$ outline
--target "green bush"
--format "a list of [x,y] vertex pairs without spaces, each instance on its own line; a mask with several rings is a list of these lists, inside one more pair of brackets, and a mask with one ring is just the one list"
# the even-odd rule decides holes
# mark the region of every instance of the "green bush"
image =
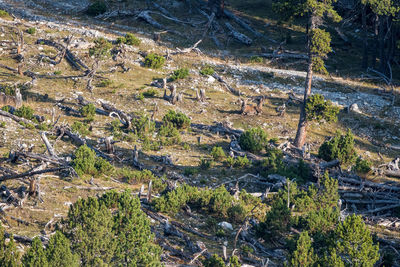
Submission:
[[93,121],[95,116],[96,108],[94,105],[95,104],[89,103],[91,104],[86,105],[82,107],[81,106],[80,112],[84,118],[85,117],[88,121]]
[[105,79],[101,81],[96,85],[99,87],[110,87],[113,83],[113,81],[108,79]]
[[140,45],[141,41],[140,39],[135,36],[131,33],[127,33],[124,37],[118,37],[116,41],[118,45],[122,43],[127,45],[136,46]]
[[246,155],[242,157],[240,156],[239,156],[235,159],[234,166],[234,167],[241,168],[245,168],[250,166],[251,164]]
[[32,27],[27,29],[27,33],[32,35],[36,33],[36,28]]
[[366,174],[370,172],[371,170],[371,163],[367,160],[363,159],[359,157],[358,157],[355,164],[352,169],[354,172],[362,174]]
[[150,89],[146,90],[148,91],[143,92],[143,96],[147,98],[149,98],[154,97],[158,95],[158,91],[156,89],[152,88]]
[[23,106],[15,110],[14,115],[30,120],[34,119],[34,111],[31,107],[23,105]]
[[234,165],[236,161],[234,157],[228,156],[225,161],[225,163],[227,166],[232,168]]
[[160,141],[160,144],[166,146],[177,144],[181,142],[181,136],[178,130],[172,124],[168,123],[161,126],[158,133],[158,137]]
[[310,96],[307,100],[306,108],[307,120],[310,121],[316,121],[320,122],[324,120],[328,122],[336,122],[337,120],[337,116],[339,112],[339,107],[333,105],[331,101],[329,100],[326,101],[323,96],[319,94],[317,94]]
[[2,18],[9,17],[10,16],[8,12],[4,10],[0,9],[0,17]]
[[156,178],[150,170],[145,170],[141,171],[135,170],[129,169],[131,168],[124,167],[124,168],[119,170],[119,176],[121,176],[126,182],[132,184],[134,183],[138,183],[143,182],[141,183],[148,182]]
[[211,257],[203,261],[203,263],[204,267],[226,267],[225,263],[224,263],[223,259],[216,254],[213,254]]
[[298,267],[309,267],[314,266],[315,263],[317,258],[312,247],[312,241],[307,231],[303,231],[305,232],[300,233],[299,238],[297,241],[297,245],[296,249],[292,254],[290,258],[291,258],[291,265],[289,266]]
[[171,78],[172,81],[178,80],[179,79],[183,79],[189,76],[189,69],[187,68],[180,68],[182,69],[175,70],[172,75]]
[[240,137],[239,140],[239,144],[241,148],[247,151],[254,152],[256,153],[261,151],[268,143],[268,137],[266,133],[260,128],[251,128],[243,133]]
[[6,128],[6,122],[2,121],[4,122],[0,122],[0,128]]
[[91,175],[108,174],[113,170],[113,166],[109,162],[102,158],[97,157],[95,151],[94,151],[86,145],[82,145],[76,150],[74,154],[73,164],[74,168],[78,175],[82,175],[87,174]]
[[225,159],[226,157],[225,153],[222,147],[216,146],[215,146],[212,148],[211,155],[215,161],[221,161]]
[[94,1],[94,2],[90,4],[86,12],[87,14],[91,16],[96,16],[105,13],[107,10],[107,6],[105,2],[106,1],[100,0],[96,1]]
[[282,198],[277,197],[273,202],[271,210],[267,213],[265,217],[265,221],[260,223],[257,231],[258,235],[264,239],[264,240],[279,239],[284,233],[290,229],[291,223],[291,212],[287,205],[286,201]]
[[200,74],[206,76],[212,76],[215,72],[215,71],[212,66],[206,65],[208,66],[204,66],[200,71]]
[[61,75],[62,72],[60,71],[54,71],[53,74],[56,75]]
[[264,61],[262,57],[257,56],[253,56],[250,58],[250,62],[253,63],[263,63],[263,61]]
[[94,42],[95,45],[93,47],[89,48],[89,54],[92,58],[92,56],[98,59],[102,59],[108,57],[110,54],[110,49],[112,48],[112,44],[106,39],[102,37],[98,37]]
[[203,170],[207,170],[211,168],[212,166],[213,168],[214,162],[212,159],[201,158],[199,164],[199,168]]
[[175,127],[178,129],[184,129],[189,127],[191,123],[191,121],[184,113],[180,112],[175,112],[174,110],[169,110],[164,116],[163,118],[163,122],[168,124],[169,123],[170,123]]
[[145,67],[154,69],[158,69],[162,67],[163,66],[165,62],[165,58],[162,56],[158,55],[154,53],[149,53],[145,58],[145,59],[144,63]]
[[138,136],[142,138],[146,135],[151,134],[155,131],[155,122],[151,121],[151,119],[144,113],[139,113],[138,116],[134,117],[131,122],[134,133]]
[[184,169],[184,174],[185,176],[189,176],[194,175],[198,173],[198,169],[197,168],[189,167]]
[[72,124],[71,129],[72,131],[81,135],[88,135],[90,133],[89,128],[89,127],[86,123],[78,122],[80,121],[76,121]]
[[13,86],[6,84],[2,84],[4,85],[0,85],[0,92],[2,92],[7,95],[11,96],[15,96],[15,90],[14,86]]
[[327,161],[331,161],[335,159],[341,160],[339,161],[344,164],[349,164],[353,162],[356,158],[356,153],[354,147],[354,137],[350,129],[349,129],[345,135],[341,135],[340,132],[337,132],[335,137],[330,140],[323,143],[320,147],[318,153],[319,157]]

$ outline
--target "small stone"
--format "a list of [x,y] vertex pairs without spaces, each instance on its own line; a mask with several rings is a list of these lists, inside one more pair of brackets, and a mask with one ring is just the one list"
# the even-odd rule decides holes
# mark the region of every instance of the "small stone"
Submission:
[[223,222],[218,223],[218,227],[219,226],[225,230],[228,230],[233,231],[233,227],[232,224],[231,224],[227,222],[223,221]]
[[216,80],[214,77],[210,76],[208,76],[207,81],[209,83],[214,83]]

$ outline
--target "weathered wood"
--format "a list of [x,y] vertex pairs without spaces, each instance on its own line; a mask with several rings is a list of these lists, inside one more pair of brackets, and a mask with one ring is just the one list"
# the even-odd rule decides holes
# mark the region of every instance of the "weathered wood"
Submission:
[[243,34],[237,31],[230,23],[226,22],[225,25],[229,30],[229,35],[233,37],[234,39],[243,44],[250,46],[253,42],[250,38]]
[[43,141],[44,142],[48,152],[51,157],[53,157],[57,158],[57,156],[54,149],[47,138],[46,134],[45,132],[41,132],[41,137]]
[[119,116],[121,119],[121,121],[128,129],[131,128],[131,120],[132,120],[131,116],[130,116],[121,110],[120,110],[116,108],[110,104],[103,101],[100,101],[102,106],[104,110],[110,113],[114,112],[119,115]]
[[347,183],[354,184],[362,184],[365,186],[373,188],[382,189],[390,191],[400,192],[400,187],[393,186],[382,184],[372,182],[368,181],[357,180],[352,178],[348,178],[341,176],[339,176],[338,179]]
[[228,91],[237,96],[240,96],[240,91],[230,86],[229,85],[223,78],[216,73],[215,72],[212,76],[225,86],[228,90]]
[[46,173],[52,172],[56,172],[65,169],[70,168],[70,166],[62,166],[60,167],[52,168],[36,171],[29,171],[24,173],[0,176],[0,181],[4,181],[14,179],[41,174]]
[[24,118],[16,116],[8,112],[1,110],[0,111],[0,116],[2,116],[10,118],[15,121],[19,123],[23,123],[32,125],[36,126],[37,125],[33,122]]

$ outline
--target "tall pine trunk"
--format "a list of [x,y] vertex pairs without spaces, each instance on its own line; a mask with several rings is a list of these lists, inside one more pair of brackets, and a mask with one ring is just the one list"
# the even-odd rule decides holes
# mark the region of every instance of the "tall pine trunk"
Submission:
[[367,25],[366,10],[367,6],[365,5],[363,5],[362,10],[362,19],[363,37],[362,35],[363,41],[363,52],[362,67],[364,70],[368,68],[368,40]]
[[307,134],[308,123],[306,113],[306,105],[308,98],[311,94],[312,83],[313,73],[313,56],[311,50],[311,35],[316,27],[315,24],[315,16],[311,15],[309,24],[310,24],[308,35],[307,47],[308,51],[308,66],[305,84],[303,103],[301,104],[301,108],[299,121],[296,136],[294,141],[294,145],[299,148],[303,147],[305,143]]

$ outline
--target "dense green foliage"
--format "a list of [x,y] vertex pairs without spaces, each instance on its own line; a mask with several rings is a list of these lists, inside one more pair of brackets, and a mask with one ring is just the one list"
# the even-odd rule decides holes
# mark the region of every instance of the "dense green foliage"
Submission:
[[6,239],[4,233],[4,229],[2,225],[0,223],[0,266],[13,267],[17,267],[18,265],[19,260],[20,256],[19,252],[18,252],[12,236],[11,234],[10,241],[6,243]]
[[102,59],[108,57],[110,54],[110,49],[112,48],[112,44],[106,39],[102,37],[98,38],[94,41],[94,43],[95,45],[93,47],[89,48],[89,54],[91,57],[95,57],[97,59]]
[[72,131],[81,135],[88,135],[90,133],[89,128],[89,126],[85,123],[78,121],[74,121],[74,122],[71,127],[71,129]]
[[313,249],[311,245],[312,242],[310,237],[309,236],[307,231],[303,231],[300,235],[298,240],[297,241],[296,249],[291,256],[291,266],[296,267],[309,267],[314,265],[315,261],[315,257]]
[[30,120],[32,120],[34,117],[34,111],[31,107],[23,105],[19,108],[15,110],[14,115]]
[[[153,204],[156,210],[172,214],[175,214],[187,205],[193,208],[210,212],[212,215],[232,221],[236,221],[238,222],[242,221],[248,212],[258,204],[260,206],[260,199],[253,197],[243,190],[240,193],[238,201],[228,192],[224,186],[221,186],[215,189],[207,188],[201,189],[184,184],[174,190],[166,193],[159,198],[153,200]],[[254,212],[257,217],[261,217],[263,207],[258,207]]]
[[215,146],[212,148],[211,155],[215,161],[221,161],[225,159],[226,157],[226,155],[222,147],[216,146]]
[[335,136],[330,140],[323,143],[320,147],[318,153],[319,157],[327,161],[330,161],[336,159],[340,160],[341,163],[346,164],[354,162],[356,158],[356,153],[354,147],[354,137],[350,129],[349,129],[345,135],[340,134],[338,131]]
[[206,267],[226,267],[226,266],[223,259],[216,254],[213,254],[211,257],[203,261],[203,266]]
[[78,254],[72,254],[70,241],[59,231],[55,231],[57,232],[53,235],[52,235],[45,250],[46,255],[49,266],[54,267],[78,267],[80,262]]
[[163,66],[165,62],[165,58],[162,56],[158,55],[154,53],[149,53],[145,58],[145,59],[144,63],[145,67],[154,69],[158,69],[162,67]]
[[263,149],[264,149],[268,142],[268,137],[266,133],[260,128],[251,128],[243,133],[240,137],[239,140],[239,145],[240,145],[242,149],[252,152],[259,152]]
[[31,27],[27,29],[27,33],[33,35],[36,33],[36,28],[32,27]]
[[371,171],[371,163],[367,160],[360,157],[358,157],[355,164],[352,169],[355,172],[359,174],[366,174]]
[[190,118],[188,118],[185,114],[181,112],[177,112],[173,110],[169,110],[164,116],[163,118],[163,122],[167,124],[170,123],[176,128],[179,129],[184,129],[189,127],[191,122]]
[[124,37],[118,37],[116,41],[117,44],[121,44],[122,43],[127,45],[136,46],[140,45],[141,41],[141,40],[131,33],[127,33]]
[[307,100],[306,108],[307,120],[310,121],[315,121],[320,122],[323,120],[329,122],[336,122],[337,120],[337,116],[339,112],[339,107],[333,105],[331,101],[329,100],[325,100],[323,96],[319,94],[317,94],[310,96]]
[[174,81],[179,79],[183,79],[189,76],[189,69],[187,68],[180,68],[182,69],[175,70],[171,76],[171,80]]
[[81,106],[80,112],[84,118],[85,117],[88,121],[93,121],[95,116],[96,108],[94,105],[94,104],[91,103],[86,105],[82,107]]
[[212,76],[215,72],[214,68],[211,66],[207,65],[203,67],[202,67],[200,71],[200,74],[204,76]]
[[78,175],[85,175],[83,174],[93,175],[108,174],[113,170],[113,166],[109,162],[102,158],[96,156],[96,153],[90,148],[86,145],[82,145],[76,150],[74,154],[73,164],[74,168]]
[[31,246],[28,250],[24,255],[22,259],[22,262],[24,266],[30,267],[41,266],[45,267],[49,266],[47,260],[47,259],[43,245],[41,241],[38,237],[35,237],[32,242]]
[[98,198],[89,197],[87,200],[80,199],[74,204],[70,208],[67,218],[63,223],[65,227],[65,232],[71,241],[72,249],[79,254],[83,265],[98,266],[106,265],[127,266],[160,266],[159,260],[160,250],[153,242],[153,235],[151,234],[149,221],[144,213],[140,210],[140,203],[138,198],[132,196],[130,192],[126,191],[122,193],[111,191]]

